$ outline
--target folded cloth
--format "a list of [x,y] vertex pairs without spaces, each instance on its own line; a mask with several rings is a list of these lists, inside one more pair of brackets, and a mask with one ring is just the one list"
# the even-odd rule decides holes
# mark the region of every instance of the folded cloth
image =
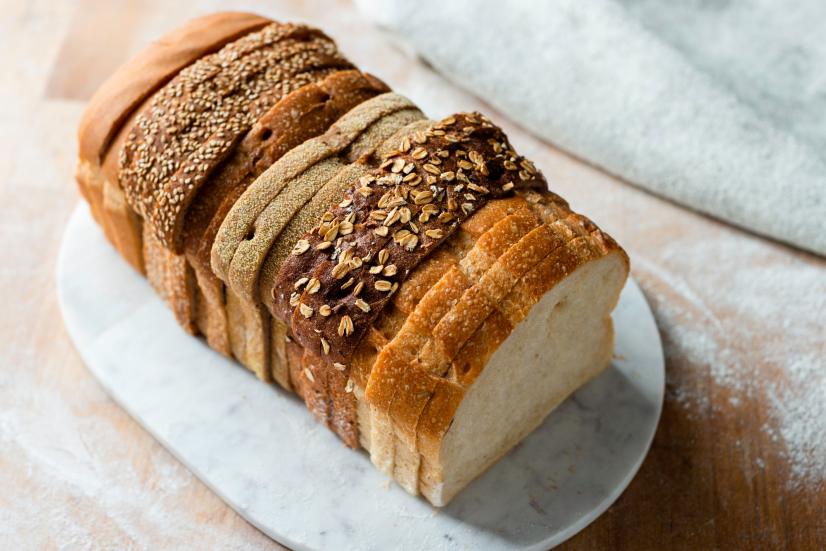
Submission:
[[357,0],[363,12],[419,53],[449,79],[479,95],[535,134],[628,180],[664,196],[753,231],[826,256],[826,40],[826,4],[820,0],[799,0],[793,3],[752,0],[665,2],[657,0],[562,0],[543,2],[484,0]]

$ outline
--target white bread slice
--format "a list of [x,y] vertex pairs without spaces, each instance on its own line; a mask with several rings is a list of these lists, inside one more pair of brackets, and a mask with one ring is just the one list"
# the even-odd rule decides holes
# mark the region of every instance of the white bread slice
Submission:
[[617,251],[584,264],[564,279],[545,295],[499,347],[480,374],[466,392],[435,457],[422,457],[420,491],[435,506],[444,506],[466,485],[481,474],[542,423],[546,416],[572,393],[601,372],[610,363],[613,341],[613,331],[610,315],[627,276],[627,262],[621,252]]

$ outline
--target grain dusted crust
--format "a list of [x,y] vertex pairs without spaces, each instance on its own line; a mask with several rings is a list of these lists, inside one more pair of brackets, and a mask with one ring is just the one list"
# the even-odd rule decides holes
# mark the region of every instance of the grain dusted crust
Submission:
[[[268,254],[283,248],[281,230],[285,224],[288,237],[306,208],[300,208],[307,201],[323,200],[325,210],[332,201],[339,201],[340,193],[333,198],[328,189],[334,186],[340,173],[354,166],[345,164],[353,159],[371,158],[373,152],[394,131],[412,120],[420,119],[424,116],[406,100],[392,94],[385,94],[356,107],[341,119],[324,135],[307,142],[274,165],[293,167],[297,175],[295,182],[270,182],[262,187],[262,177],[255,184],[257,190],[270,193],[274,190],[281,191],[255,220],[255,225],[263,230],[253,238],[242,241],[232,260],[228,280],[227,295],[234,300],[230,318],[235,320],[235,339],[244,338],[244,346],[234,345],[236,349],[243,348],[243,363],[249,367],[263,364],[267,355],[286,356],[277,338],[268,340],[271,350],[267,351],[267,340],[271,333],[285,335],[286,328],[278,322],[274,323],[257,298],[257,269]],[[253,189],[249,189],[234,208],[236,215],[240,210],[246,216],[256,208],[262,197]],[[273,377],[286,389],[291,386],[286,370],[278,364],[272,364]],[[327,418],[323,411],[313,411],[324,423]],[[320,159],[319,148],[333,156]],[[299,227],[301,233],[311,226],[312,220]],[[293,174],[291,168],[281,174]],[[328,142],[338,144],[332,149]],[[397,110],[388,109],[393,104]],[[347,426],[342,422],[336,426]]]
[[130,204],[150,223],[161,242],[175,252],[180,252],[183,223],[187,208],[198,190],[258,119],[286,94],[333,72],[352,67],[338,52],[334,43],[319,31],[304,26],[273,23],[261,30],[247,35],[227,45],[218,52],[204,57],[182,71],[152,97],[151,108],[139,114],[121,151],[120,178]]
[[345,195],[341,203],[322,216],[319,225],[296,242],[294,253],[284,261],[271,294],[276,298],[273,314],[289,322],[293,339],[316,355],[330,355],[333,360],[345,364],[368,328],[403,280],[431,251],[435,249],[469,216],[489,200],[531,187],[546,187],[546,183],[529,162],[517,156],[500,130],[478,114],[459,114],[445,119],[432,129],[403,140],[398,150],[391,153],[379,168],[362,177]]
[[353,136],[359,136],[378,120],[399,111],[419,111],[408,99],[393,93],[387,93],[360,104],[334,125],[322,140],[313,140],[293,149],[265,172],[250,186],[234,205],[223,221],[211,250],[211,268],[225,282],[229,281],[230,267],[239,245],[260,227],[262,232],[271,230],[260,220],[276,197],[294,180],[302,176],[309,167],[340,152],[353,143]]

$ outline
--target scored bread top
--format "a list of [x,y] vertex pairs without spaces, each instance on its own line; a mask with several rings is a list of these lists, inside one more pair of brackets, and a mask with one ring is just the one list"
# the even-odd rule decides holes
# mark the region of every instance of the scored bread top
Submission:
[[272,164],[293,148],[324,132],[345,113],[357,105],[389,90],[385,84],[371,75],[354,70],[335,72],[323,80],[303,86],[280,100],[260,119],[256,122],[228,159],[197,194],[188,210],[184,225],[184,251],[192,263],[204,273],[211,273],[210,259],[212,246],[224,218],[250,184]]
[[297,342],[317,355],[327,354],[335,361],[345,363],[399,285],[423,258],[436,248],[469,216],[490,199],[506,196],[518,189],[545,188],[547,183],[530,162],[515,154],[501,130],[479,114],[464,113],[446,118],[432,129],[404,140],[376,170],[363,177],[344,196],[339,204],[323,215],[318,226],[297,241],[292,254],[281,267],[272,293],[275,298],[274,314],[287,321]]
[[120,180],[130,204],[151,224],[161,242],[175,252],[180,252],[182,227],[186,211],[196,192],[255,122],[281,98],[296,89],[338,70],[352,68],[351,64],[339,55],[333,42],[319,31],[302,25],[273,23],[257,32],[249,34],[229,44],[216,53],[203,57],[185,69],[155,94],[149,107],[137,117],[121,151]]
[[79,159],[100,165],[117,132],[135,109],[177,73],[203,56],[214,52],[242,36],[260,29],[272,22],[268,19],[254,14],[237,12],[220,12],[192,20],[159,38],[133,58],[119,67],[98,89],[87,105],[78,128]]

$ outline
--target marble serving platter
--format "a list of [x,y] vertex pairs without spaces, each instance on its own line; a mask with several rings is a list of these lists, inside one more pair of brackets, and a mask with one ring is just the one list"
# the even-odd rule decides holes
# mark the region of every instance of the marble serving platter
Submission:
[[629,280],[614,315],[616,330],[615,360],[605,372],[566,401],[540,427],[446,507],[439,510],[406,493],[371,466],[368,455],[350,450],[325,428],[317,424],[298,399],[274,387],[260,383],[251,373],[209,349],[202,340],[186,335],[148,285],[108,245],[84,204],[75,210],[66,231],[57,266],[59,298],[67,329],[86,365],[114,399],[199,478],[246,519],[275,540],[294,549],[547,549],[574,535],[606,510],[628,485],[646,455],[658,423],[664,392],[664,360],[658,332],[647,302],[634,280]]

